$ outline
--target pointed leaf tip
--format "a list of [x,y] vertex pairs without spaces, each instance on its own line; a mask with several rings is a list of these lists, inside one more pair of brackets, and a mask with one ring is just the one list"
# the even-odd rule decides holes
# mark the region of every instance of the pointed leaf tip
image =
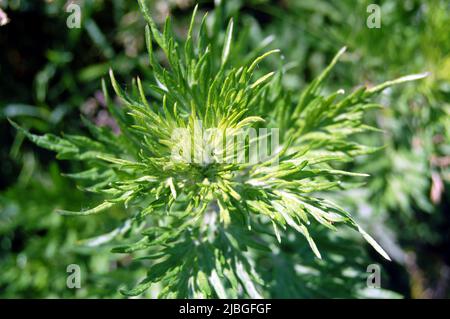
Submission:
[[234,23],[232,17],[227,28],[224,46],[223,48],[222,59],[222,65],[223,65],[227,62],[230,52],[232,38],[233,30]]
[[376,242],[374,238],[373,238],[363,229],[358,225],[356,225],[358,230],[366,241],[382,256],[386,259],[386,260],[391,261],[391,259],[390,257],[382,247]]
[[101,212],[115,205],[114,203],[108,202],[105,201],[99,205],[93,208],[83,211],[77,212],[58,209],[56,211],[58,214],[66,216],[84,216],[96,214]]
[[395,85],[403,83],[422,79],[427,77],[432,73],[428,72],[423,72],[423,73],[407,75],[393,80],[387,81],[383,83],[373,87],[367,90],[367,91],[370,95],[373,94],[380,92],[389,87]]

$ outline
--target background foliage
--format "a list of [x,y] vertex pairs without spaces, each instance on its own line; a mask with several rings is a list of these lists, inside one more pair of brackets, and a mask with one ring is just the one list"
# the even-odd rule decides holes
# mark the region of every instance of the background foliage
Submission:
[[[273,283],[267,295],[275,297],[379,297],[365,288],[365,267],[374,262],[383,265],[382,286],[403,296],[421,298],[450,296],[449,221],[449,180],[450,36],[448,32],[450,5],[445,1],[382,1],[382,29],[369,29],[365,26],[367,1],[256,1],[227,1],[224,17],[233,17],[240,22],[240,38],[249,40],[239,45],[257,48],[269,35],[274,35],[273,47],[281,48],[286,69],[282,84],[292,89],[302,88],[320,73],[342,45],[349,47],[342,63],[337,65],[327,84],[327,91],[351,87],[358,83],[379,83],[405,74],[430,71],[431,75],[425,80],[385,91],[379,101],[386,108],[369,114],[367,121],[385,130],[384,134],[367,134],[360,137],[364,144],[385,145],[382,150],[361,158],[351,170],[371,173],[367,183],[345,195],[337,194],[335,200],[356,214],[356,219],[370,231],[393,258],[393,262],[386,263],[359,239],[350,234],[330,235],[317,230],[324,260],[317,261],[304,244],[296,239],[285,242],[277,254],[254,256],[263,270],[264,280]],[[129,287],[145,276],[145,270],[127,256],[111,254],[109,244],[92,247],[85,239],[114,230],[126,214],[118,207],[105,214],[88,218],[67,218],[54,213],[55,209],[80,210],[98,202],[99,198],[75,190],[74,183],[60,174],[80,170],[80,163],[54,161],[53,154],[31,144],[6,121],[7,116],[36,132],[83,133],[87,129],[78,118],[80,113],[95,123],[115,128],[115,123],[110,121],[99,83],[111,66],[121,83],[129,83],[133,76],[149,76],[143,31],[145,23],[134,1],[115,0],[111,1],[82,0],[83,17],[81,30],[66,28],[65,1],[2,1],[0,2],[11,22],[0,28],[0,128],[1,132],[0,229],[0,295],[4,297],[121,297],[117,288],[127,282]],[[169,12],[174,17],[175,31],[181,35],[186,33],[194,3],[181,1],[149,1],[159,24]],[[82,290],[66,289],[66,266],[73,263],[80,264],[84,273]],[[258,70],[263,74],[280,67],[277,59],[270,59]],[[213,4],[202,0],[199,11],[212,10]],[[125,231],[118,236],[128,236]]]

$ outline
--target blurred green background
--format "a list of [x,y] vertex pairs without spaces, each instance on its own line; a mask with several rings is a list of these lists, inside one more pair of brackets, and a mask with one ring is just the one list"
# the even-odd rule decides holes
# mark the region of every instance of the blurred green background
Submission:
[[[408,298],[450,298],[450,170],[450,2],[443,0],[416,1],[290,0],[267,1],[226,0],[226,14],[237,18],[247,34],[248,45],[257,46],[269,36],[275,36],[272,46],[282,49],[282,62],[285,66],[284,86],[300,89],[322,70],[340,47],[347,46],[348,52],[328,83],[329,89],[354,87],[358,84],[370,85],[408,74],[427,71],[431,73],[427,79],[385,91],[380,99],[385,108],[368,116],[367,120],[385,131],[362,136],[370,145],[385,145],[379,152],[359,159],[352,169],[370,173],[371,177],[360,188],[334,195],[353,212],[394,259],[387,263],[365,246],[372,261],[383,265],[383,286]],[[53,212],[57,208],[79,210],[97,199],[77,189],[73,182],[62,175],[78,168],[75,162],[55,161],[53,154],[28,142],[12,128],[6,119],[11,117],[35,132],[70,133],[85,131],[80,114],[100,125],[112,126],[105,108],[100,83],[111,66],[123,83],[138,75],[145,78],[149,73],[143,35],[144,23],[135,0],[83,0],[77,1],[53,0],[0,0],[0,64],[0,297],[12,298],[81,297],[121,297],[116,288],[124,283],[137,281],[145,272],[127,256],[110,254],[110,246],[94,246],[85,240],[115,228],[126,212],[119,210],[86,219],[62,217]],[[168,14],[173,15],[177,32],[184,35],[194,4],[192,0],[149,1],[156,19],[160,24]],[[66,266],[77,263],[82,269],[83,288],[72,290],[66,287]],[[68,3],[80,4],[82,9],[81,28],[69,29],[66,24]],[[367,5],[377,3],[381,10],[381,28],[367,28],[366,21],[369,15]],[[214,9],[214,1],[199,1],[201,11]],[[280,60],[272,63],[263,67],[280,68]],[[306,298],[322,295],[305,294]]]

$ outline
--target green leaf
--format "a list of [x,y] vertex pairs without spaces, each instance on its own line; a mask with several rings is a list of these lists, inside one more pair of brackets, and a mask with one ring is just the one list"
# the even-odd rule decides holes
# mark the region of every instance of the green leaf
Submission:
[[153,283],[153,282],[151,278],[147,278],[143,280],[136,286],[136,287],[130,290],[124,289],[120,289],[120,293],[121,293],[126,296],[130,296],[131,297],[140,295],[148,289]]
[[423,72],[425,73],[415,74],[409,75],[401,77],[397,79],[389,81],[387,81],[374,87],[367,89],[368,95],[372,95],[376,93],[380,92],[389,87],[394,85],[412,81],[414,81],[428,77],[431,74],[428,72]]
[[386,259],[390,261],[391,261],[391,258],[389,256],[377,242],[365,231],[357,224],[355,224],[355,226],[357,229],[362,235],[365,240],[382,256]]
[[77,212],[73,211],[61,210],[57,210],[57,213],[67,216],[85,216],[90,215],[97,214],[101,212],[114,206],[116,204],[109,202],[106,201],[101,204],[93,208],[83,211]]
[[222,58],[222,65],[224,65],[228,60],[230,52],[232,40],[233,32],[233,28],[234,24],[233,19],[231,19],[228,25],[226,32],[225,38],[225,42],[223,47]]

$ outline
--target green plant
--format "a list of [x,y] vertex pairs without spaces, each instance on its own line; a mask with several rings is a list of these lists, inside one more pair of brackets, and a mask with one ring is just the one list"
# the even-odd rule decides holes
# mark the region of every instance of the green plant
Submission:
[[[120,134],[115,134],[112,130],[95,126],[88,120],[82,119],[93,137],[66,134],[62,138],[49,133],[39,137],[10,122],[37,145],[56,152],[59,159],[85,162],[88,170],[66,175],[77,180],[84,190],[105,196],[105,200],[96,207],[81,212],[59,211],[64,215],[76,216],[97,214],[118,205],[124,205],[130,214],[123,225],[130,225],[121,245],[112,250],[118,253],[134,253],[150,267],[147,277],[131,290],[121,290],[127,296],[139,295],[156,283],[162,284],[159,297],[271,297],[271,290],[263,279],[268,277],[254,264],[259,255],[277,254],[277,245],[291,228],[301,233],[318,259],[322,257],[312,235],[324,227],[335,231],[337,225],[347,225],[356,230],[385,258],[390,259],[382,248],[361,228],[348,212],[324,197],[327,191],[354,187],[352,180],[367,175],[339,169],[342,163],[352,162],[356,156],[373,152],[376,148],[360,144],[352,137],[358,133],[376,129],[363,123],[363,116],[367,110],[379,107],[370,98],[391,85],[421,78],[424,74],[404,77],[369,88],[361,87],[348,94],[341,90],[327,94],[322,93],[324,81],[345,50],[341,49],[326,69],[298,95],[282,86],[283,71],[258,75],[258,64],[279,50],[272,50],[262,54],[256,50],[247,54],[233,48],[233,19],[229,22],[225,34],[221,32],[220,7],[211,21],[203,17],[197,37],[194,36],[196,8],[183,46],[176,40],[168,18],[161,34],[149,13],[144,1],[140,0],[141,9],[148,24],[145,34],[153,78],[148,84],[136,78],[129,93],[123,91],[110,71],[112,85],[123,105],[117,106],[110,100],[105,82],[102,89],[109,109],[120,129]],[[279,129],[281,146],[260,162],[219,161],[223,151],[227,159],[234,146],[223,145],[223,137],[233,139],[243,132],[246,136],[243,148],[246,159],[253,141],[247,137],[252,128]],[[163,67],[155,56],[153,41],[157,43],[165,56],[168,67]],[[113,240],[124,226],[120,226],[118,230],[102,237],[102,241]],[[200,134],[200,122],[204,129],[218,129],[206,138]],[[200,161],[189,161],[184,150],[191,154],[201,154]],[[257,142],[277,139],[273,135],[256,137]],[[191,139],[173,134],[181,128]]]
[[[268,6],[262,10],[283,18],[283,22],[272,26],[278,28],[277,32],[287,38],[276,42],[286,56],[304,58],[298,67],[300,80],[309,75],[308,66],[323,65],[323,57],[345,44],[352,53],[346,57],[349,62],[345,68],[336,68],[336,81],[330,82],[330,87],[341,87],[342,83],[377,82],[402,74],[426,70],[430,72],[430,76],[420,83],[389,89],[378,98],[385,108],[368,116],[367,123],[374,123],[385,132],[381,134],[367,134],[361,137],[367,144],[384,146],[382,150],[367,157],[360,157],[352,169],[369,173],[368,183],[346,194],[341,194],[337,200],[349,210],[355,212],[355,216],[387,251],[395,262],[388,272],[395,272],[397,278],[404,278],[405,295],[416,298],[448,296],[448,289],[443,288],[448,267],[448,254],[439,252],[448,250],[448,219],[445,213],[448,209],[449,153],[450,138],[448,134],[450,105],[449,36],[444,30],[450,21],[449,1],[432,0],[425,3],[416,0],[405,2],[379,1],[383,25],[378,29],[370,29],[366,27],[367,7],[373,1],[286,1],[286,8]],[[299,38],[303,41],[293,41]]]

